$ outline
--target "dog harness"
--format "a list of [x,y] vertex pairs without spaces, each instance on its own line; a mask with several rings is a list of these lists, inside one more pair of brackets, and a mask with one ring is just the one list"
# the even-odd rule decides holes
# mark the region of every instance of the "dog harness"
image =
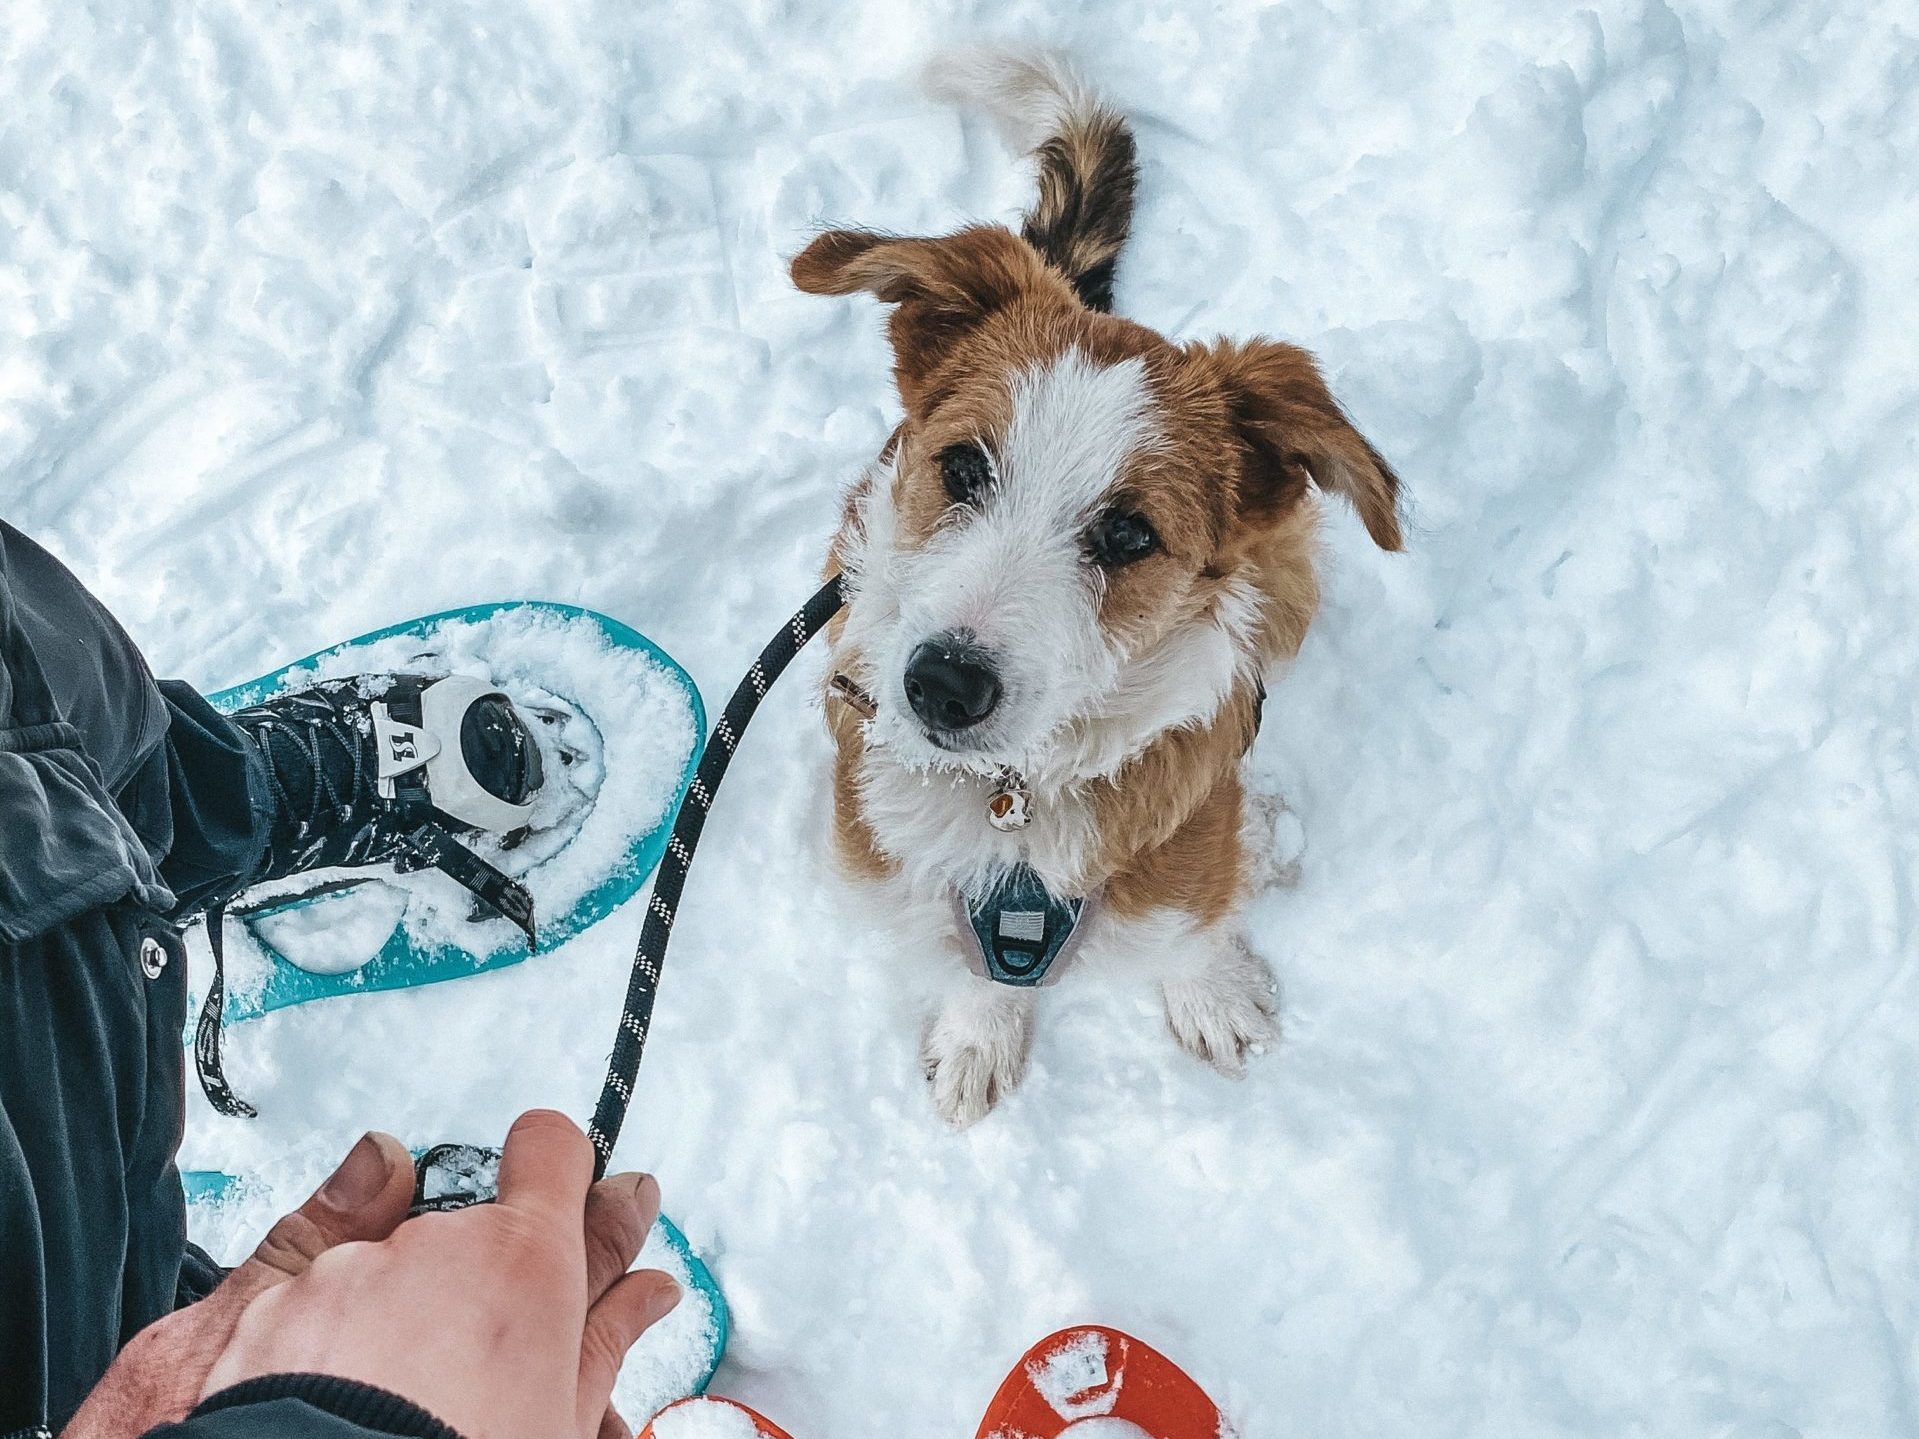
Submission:
[[[1023,862],[1010,869],[994,889],[976,898],[955,887],[950,890],[953,911],[970,967],[983,979],[1016,987],[1037,987],[1057,983],[1074,956],[1083,924],[1096,911],[1099,892],[1083,898],[1061,898],[1050,891],[1034,868]],[[1002,770],[988,809],[988,822],[1003,832],[1023,829],[1031,819],[1032,795],[1016,771]],[[1252,735],[1256,735],[1262,721],[1267,688],[1260,679],[1255,691]],[[842,676],[835,676],[835,687],[864,699],[865,695]]]
[[1064,899],[1052,894],[1032,866],[1022,863],[1010,869],[995,888],[980,897],[969,896],[957,888],[951,890],[953,909],[971,969],[982,978],[1016,987],[1036,987],[1056,983],[1072,960],[1084,923],[1096,910],[1098,896]]

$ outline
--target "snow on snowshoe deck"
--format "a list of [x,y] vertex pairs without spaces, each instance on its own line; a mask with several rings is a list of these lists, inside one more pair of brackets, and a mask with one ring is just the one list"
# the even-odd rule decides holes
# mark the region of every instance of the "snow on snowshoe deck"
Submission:
[[[486,858],[526,884],[535,897],[540,953],[556,948],[610,914],[643,886],[665,848],[673,814],[698,762],[706,726],[699,690],[678,663],[642,634],[604,615],[569,605],[512,600],[448,611],[377,630],[208,697],[228,713],[322,680],[366,672],[470,673],[486,678],[542,722],[534,726],[550,761],[531,836],[516,849],[502,849],[493,836],[466,837]],[[310,1000],[448,981],[516,963],[529,956],[522,935],[498,915],[475,914],[472,898],[446,877],[429,869],[399,877],[383,869],[316,871],[248,894],[228,914],[234,936],[225,1013],[229,1024]]]
[[733,1400],[709,1397],[693,1397],[668,1405],[640,1430],[638,1439],[791,1439],[786,1432],[757,1412]]

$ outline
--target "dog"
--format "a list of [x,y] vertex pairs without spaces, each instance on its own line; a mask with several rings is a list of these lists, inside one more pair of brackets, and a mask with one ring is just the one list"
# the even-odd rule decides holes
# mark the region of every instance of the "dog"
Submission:
[[799,290],[833,297],[865,292],[884,302],[903,421],[849,493],[828,564],[843,575],[848,604],[831,628],[827,721],[835,747],[833,842],[901,950],[931,960],[932,989],[920,1052],[938,1113],[957,1128],[977,1121],[1022,1080],[1039,990],[1070,964],[1133,969],[1158,983],[1169,1028],[1183,1049],[1230,1075],[1277,1035],[1276,981],[1239,922],[1259,860],[1239,770],[1259,724],[1266,675],[1297,651],[1319,602],[1314,565],[1320,493],[1344,496],[1382,550],[1401,549],[1398,477],[1342,410],[1307,351],[1269,339],[1177,343],[1111,312],[1116,269],[1130,228],[1138,172],[1131,126],[1055,58],[987,54],[951,67],[944,89],[978,99],[1037,144],[1038,198],[1019,229],[978,223],[932,239],[839,229],[818,234],[790,263]]

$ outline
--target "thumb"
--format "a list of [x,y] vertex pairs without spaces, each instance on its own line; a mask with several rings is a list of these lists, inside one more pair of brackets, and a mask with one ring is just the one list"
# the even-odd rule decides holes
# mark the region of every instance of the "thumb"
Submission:
[[301,1206],[275,1223],[247,1260],[230,1274],[218,1292],[231,1292],[242,1302],[277,1284],[303,1273],[323,1251],[350,1241],[376,1241],[388,1237],[407,1216],[413,1193],[413,1166],[407,1148],[391,1135],[371,1131],[356,1144],[332,1175]]
[[670,1276],[657,1270],[639,1270],[622,1276],[594,1303],[588,1313],[582,1337],[580,1367],[577,1389],[577,1429],[584,1439],[606,1434],[611,1392],[626,1353],[642,1334],[672,1311],[682,1299],[681,1286]]

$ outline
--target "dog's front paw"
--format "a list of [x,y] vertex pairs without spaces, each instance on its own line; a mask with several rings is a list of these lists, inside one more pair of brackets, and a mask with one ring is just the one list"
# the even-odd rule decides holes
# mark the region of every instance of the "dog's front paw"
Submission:
[[963,1129],[984,1117],[1023,1079],[1031,1040],[1031,1007],[1023,998],[1008,1000],[995,996],[984,1001],[973,999],[947,1004],[927,1028],[922,1045],[922,1062],[937,1112],[952,1128]]
[[1277,985],[1269,964],[1238,941],[1232,941],[1196,974],[1165,982],[1162,987],[1168,1026],[1182,1048],[1228,1077],[1242,1076],[1247,1056],[1260,1054],[1279,1036]]

